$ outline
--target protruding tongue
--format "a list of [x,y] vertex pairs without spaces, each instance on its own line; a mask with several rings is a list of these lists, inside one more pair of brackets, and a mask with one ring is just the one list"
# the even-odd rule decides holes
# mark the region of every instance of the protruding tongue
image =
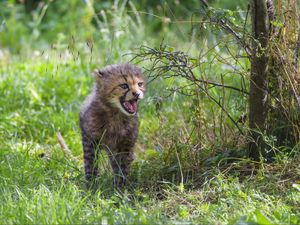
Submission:
[[133,113],[136,112],[137,108],[137,104],[136,100],[131,100],[129,101],[125,101],[124,103],[126,107],[128,110],[129,111]]

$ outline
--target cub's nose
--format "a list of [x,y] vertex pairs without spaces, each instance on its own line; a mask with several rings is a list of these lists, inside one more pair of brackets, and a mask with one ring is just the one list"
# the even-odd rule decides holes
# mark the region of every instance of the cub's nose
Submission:
[[132,95],[136,98],[138,98],[140,94],[141,93],[133,92],[132,91]]

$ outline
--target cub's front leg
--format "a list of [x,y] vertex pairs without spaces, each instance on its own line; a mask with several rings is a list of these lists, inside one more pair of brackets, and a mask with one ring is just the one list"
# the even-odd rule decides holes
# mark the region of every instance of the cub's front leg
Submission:
[[111,165],[114,175],[114,188],[120,188],[127,184],[128,177],[129,171],[131,164],[134,159],[134,153],[131,151],[126,151],[122,152],[118,152],[113,154],[109,154],[109,157]]

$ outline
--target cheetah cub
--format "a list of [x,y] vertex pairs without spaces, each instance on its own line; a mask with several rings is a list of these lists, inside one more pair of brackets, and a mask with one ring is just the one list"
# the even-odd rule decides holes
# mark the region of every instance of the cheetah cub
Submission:
[[145,81],[141,70],[133,65],[126,63],[107,66],[103,69],[96,70],[94,73],[95,79],[95,85],[93,91],[86,99],[80,111],[80,125],[82,137],[84,164],[86,178],[89,183],[96,177],[98,172],[97,157],[99,150],[105,150],[108,154],[114,174],[114,187],[120,187],[124,185],[128,174],[131,163],[134,159],[133,150],[138,134],[138,118],[137,114],[138,108],[138,101],[143,98],[145,90]]

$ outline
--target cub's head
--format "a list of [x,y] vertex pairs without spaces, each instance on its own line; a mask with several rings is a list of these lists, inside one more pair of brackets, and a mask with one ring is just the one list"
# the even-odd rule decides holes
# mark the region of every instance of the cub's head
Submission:
[[100,95],[102,100],[106,103],[115,108],[117,108],[123,113],[128,116],[135,115],[137,112],[138,105],[138,101],[143,98],[146,86],[144,77],[141,70],[137,67],[128,63],[123,64],[117,64],[108,66],[102,69],[97,69],[94,73],[96,80],[96,84],[97,90]]

